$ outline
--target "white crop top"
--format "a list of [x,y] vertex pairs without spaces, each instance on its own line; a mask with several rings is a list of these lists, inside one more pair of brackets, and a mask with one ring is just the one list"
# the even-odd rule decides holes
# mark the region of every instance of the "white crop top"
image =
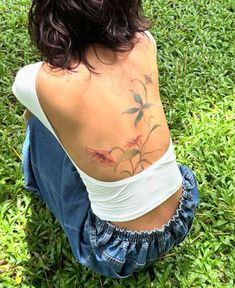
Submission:
[[94,179],[79,169],[69,155],[58,138],[43,110],[39,102],[36,91],[36,78],[42,62],[28,65],[22,68],[17,74],[12,89],[14,94],[22,104],[32,112],[49,130],[56,138],[63,148],[70,159],[71,159],[87,189],[93,213],[101,219],[110,221],[119,222],[133,220],[145,214],[161,204],[179,189],[182,183],[182,177],[176,162],[176,158],[174,152],[172,142],[170,142],[169,148],[161,158],[142,172],[131,177],[122,180],[111,182],[107,182]]

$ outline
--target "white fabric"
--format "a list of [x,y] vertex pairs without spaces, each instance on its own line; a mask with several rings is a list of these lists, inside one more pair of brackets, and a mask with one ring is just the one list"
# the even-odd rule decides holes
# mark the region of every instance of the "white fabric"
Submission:
[[154,38],[150,32],[149,31],[145,31],[145,33],[150,40],[154,46],[155,50],[155,56],[157,56],[157,46]]
[[118,222],[132,220],[145,214],[162,203],[178,190],[182,183],[182,177],[177,165],[172,143],[171,142],[167,151],[159,160],[142,172],[126,179],[118,181],[112,182],[99,181],[91,177],[79,169],[69,155],[58,138],[43,110],[39,102],[36,91],[36,78],[42,62],[28,65],[24,67],[18,72],[12,88],[13,92],[20,102],[30,110],[49,130],[56,138],[72,161],[87,189],[93,213],[103,220],[114,221]]

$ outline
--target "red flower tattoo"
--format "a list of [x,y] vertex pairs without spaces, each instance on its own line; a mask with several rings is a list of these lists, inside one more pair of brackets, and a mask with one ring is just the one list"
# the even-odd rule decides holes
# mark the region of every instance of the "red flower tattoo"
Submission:
[[97,164],[101,164],[101,166],[105,168],[108,167],[113,167],[116,163],[116,162],[113,158],[109,151],[94,149],[87,147],[85,149],[87,153],[91,156],[91,162]]
[[137,137],[133,138],[132,138],[128,141],[127,141],[125,146],[123,147],[128,149],[133,148],[140,148],[140,147],[142,144],[142,139],[140,139],[144,136],[142,135],[138,135]]

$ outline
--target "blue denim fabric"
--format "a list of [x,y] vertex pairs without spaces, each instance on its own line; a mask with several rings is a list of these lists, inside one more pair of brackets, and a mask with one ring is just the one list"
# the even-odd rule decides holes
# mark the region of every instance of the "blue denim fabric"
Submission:
[[115,278],[124,278],[141,269],[155,262],[155,260],[183,241],[192,225],[196,208],[199,202],[198,190],[195,176],[191,170],[185,166],[179,165],[180,170],[183,177],[183,193],[181,197],[179,206],[175,214],[171,220],[160,229],[155,229],[151,231],[136,232],[119,228],[106,221],[101,220],[92,212],[86,189],[77,171],[53,135],[41,123],[37,118],[32,117],[28,124],[25,141],[23,147],[23,171],[25,182],[25,187],[40,197],[48,206],[51,211],[58,220],[69,240],[72,251],[77,261],[103,275]]

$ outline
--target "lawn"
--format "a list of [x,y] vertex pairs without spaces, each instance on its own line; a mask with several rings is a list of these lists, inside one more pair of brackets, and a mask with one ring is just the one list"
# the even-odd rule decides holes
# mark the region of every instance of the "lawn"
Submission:
[[83,267],[74,260],[66,238],[58,224],[42,202],[24,189],[21,171],[21,148],[24,135],[24,129],[21,115],[24,109],[15,99],[11,91],[11,86],[17,70],[26,64],[41,59],[30,46],[27,33],[27,12],[30,0],[0,0],[0,25],[0,139],[1,143],[0,164],[0,288],[21,287],[101,288],[106,287],[124,288],[166,287],[180,288],[197,287],[235,287],[235,132],[235,94],[235,2],[231,0],[144,0],[144,9],[153,22],[152,33],[157,41],[161,96],[165,108],[179,163],[188,165],[194,170],[198,178],[201,201],[194,224],[189,236],[179,247],[174,249],[162,259],[158,260],[153,266],[136,274],[125,280],[114,280],[100,276]]

